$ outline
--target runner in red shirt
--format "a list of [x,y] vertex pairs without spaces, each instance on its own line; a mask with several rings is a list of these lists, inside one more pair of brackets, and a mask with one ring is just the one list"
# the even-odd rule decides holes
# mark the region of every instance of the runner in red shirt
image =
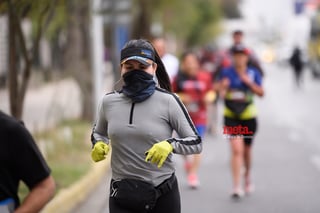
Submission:
[[[200,64],[196,54],[192,52],[187,52],[182,55],[180,70],[173,82],[173,91],[177,93],[186,107],[195,126],[200,136],[203,137],[206,131],[207,121],[207,105],[213,102],[215,95],[212,86],[212,81],[210,73],[207,72],[200,69]],[[200,154],[192,155],[192,159],[185,158],[186,161],[185,166],[187,171],[188,177],[188,182],[191,188],[196,188],[199,184],[197,173],[200,162]]]

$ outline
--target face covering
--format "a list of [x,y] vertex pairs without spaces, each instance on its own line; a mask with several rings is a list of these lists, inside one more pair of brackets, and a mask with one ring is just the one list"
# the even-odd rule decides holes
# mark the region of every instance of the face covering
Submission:
[[153,79],[153,75],[150,74],[142,70],[131,70],[123,75],[123,79],[125,84],[122,90],[125,95],[131,99],[132,99],[132,101],[136,103],[141,102],[145,100],[151,96],[154,92],[156,87],[156,83]]

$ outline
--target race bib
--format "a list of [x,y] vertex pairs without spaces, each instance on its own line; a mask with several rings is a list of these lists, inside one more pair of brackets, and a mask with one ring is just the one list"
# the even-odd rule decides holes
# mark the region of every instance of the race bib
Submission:
[[242,91],[237,90],[235,91],[230,91],[228,96],[230,97],[227,99],[236,100],[245,100],[246,96],[246,93]]

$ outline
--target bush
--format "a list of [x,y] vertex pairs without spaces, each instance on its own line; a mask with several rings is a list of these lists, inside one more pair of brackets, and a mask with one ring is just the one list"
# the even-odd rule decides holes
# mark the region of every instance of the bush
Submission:
[[[87,173],[91,165],[90,153],[91,147],[90,139],[91,125],[89,122],[77,120],[67,120],[69,121],[64,121],[55,128],[53,129],[33,135],[41,151],[46,159],[48,164],[52,171],[52,175],[56,181],[57,187],[57,192],[61,189],[69,186],[73,183],[80,179],[83,175]],[[23,184],[21,184],[19,190],[19,196],[22,202],[28,191],[27,187]]]

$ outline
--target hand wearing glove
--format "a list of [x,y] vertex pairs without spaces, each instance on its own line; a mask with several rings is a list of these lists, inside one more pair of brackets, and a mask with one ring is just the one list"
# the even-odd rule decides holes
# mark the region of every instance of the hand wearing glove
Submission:
[[169,142],[165,141],[162,141],[155,144],[147,151],[146,150],[146,155],[147,155],[145,159],[146,162],[151,161],[151,163],[153,163],[158,164],[158,168],[162,167],[162,166],[164,162],[167,158],[169,154],[173,151],[173,147],[172,146]]
[[99,142],[95,143],[93,148],[91,152],[91,156],[93,161],[96,162],[103,160],[107,157],[104,156],[107,155],[109,151],[109,145],[108,145],[105,143],[101,141],[97,141]]

